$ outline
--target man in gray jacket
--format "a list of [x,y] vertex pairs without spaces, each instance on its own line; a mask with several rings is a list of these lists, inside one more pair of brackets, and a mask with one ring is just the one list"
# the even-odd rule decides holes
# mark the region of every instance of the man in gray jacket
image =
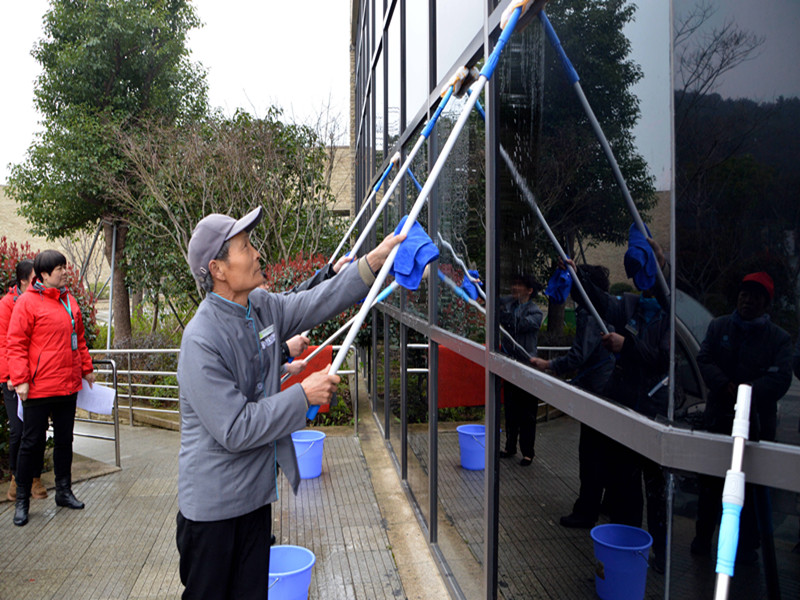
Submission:
[[189,243],[188,258],[193,275],[207,293],[183,335],[178,371],[181,415],[181,447],[179,457],[177,540],[184,599],[267,598],[271,523],[270,504],[277,499],[277,475],[279,465],[296,492],[300,481],[291,433],[305,427],[308,406],[328,403],[340,379],[324,370],[281,392],[279,382],[281,359],[281,341],[321,323],[363,298],[392,248],[402,239],[391,235],[364,258],[311,290],[288,294],[271,294],[260,288],[262,277],[258,251],[250,244],[249,233],[261,220],[261,207],[238,220],[215,213],[198,222]]

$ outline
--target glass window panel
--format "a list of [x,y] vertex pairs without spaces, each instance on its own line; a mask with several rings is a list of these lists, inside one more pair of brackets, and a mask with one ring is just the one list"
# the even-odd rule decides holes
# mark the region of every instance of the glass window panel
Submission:
[[[438,325],[466,338],[483,343],[485,336],[484,300],[478,293],[484,291],[477,285],[463,284],[469,270],[480,279],[485,275],[485,221],[484,134],[484,123],[478,112],[474,111],[466,126],[462,130],[438,178],[439,230],[436,241],[440,249],[439,270],[440,288]],[[444,146],[466,102],[465,98],[451,100],[439,119],[436,132],[440,149]],[[475,302],[469,303],[459,294],[465,290]]]
[[389,29],[387,55],[389,73],[388,80],[388,117],[389,121],[387,126],[389,148],[396,142],[400,131],[400,67],[401,63],[400,48],[400,13],[398,7],[393,14]]
[[428,438],[429,417],[428,410],[428,379],[426,371],[428,364],[428,339],[414,330],[410,330],[407,354],[410,373],[406,374],[408,388],[407,395],[408,427],[407,439],[408,451],[408,484],[421,511],[426,522],[430,523],[429,481],[430,449]]
[[469,43],[483,27],[485,5],[485,0],[436,0],[437,70],[437,81],[442,79],[450,69]]
[[[732,422],[733,394],[736,384],[756,380],[773,383],[760,389],[753,414],[759,417],[751,427],[751,438],[795,445],[799,443],[800,383],[791,374],[791,357],[798,330],[797,232],[800,228],[797,198],[800,145],[791,131],[800,118],[800,69],[795,58],[800,50],[796,29],[800,19],[800,6],[788,0],[775,1],[761,12],[744,2],[674,0],[674,65],[676,238],[678,285],[685,293],[675,306],[686,314],[686,324],[703,349],[687,352],[686,364],[698,366],[705,396],[689,420],[698,428],[729,436]],[[749,598],[797,596],[800,592],[796,553],[799,549],[797,493],[747,483],[742,514],[733,593]],[[707,568],[716,555],[722,479],[695,473],[681,473],[676,479],[673,507],[672,574],[670,583],[676,598],[691,584],[693,594],[711,595],[715,584],[714,570]],[[743,283],[747,273],[761,273],[753,283]]]
[[375,161],[373,174],[377,173],[384,158],[384,143],[386,132],[385,127],[384,116],[385,102],[386,98],[384,88],[385,79],[383,69],[383,62],[385,59],[385,53],[381,52],[377,63],[373,71],[374,82],[375,110]]
[[428,6],[427,0],[406,0],[406,107],[408,118],[413,117],[426,102],[428,95],[428,67],[429,63]]

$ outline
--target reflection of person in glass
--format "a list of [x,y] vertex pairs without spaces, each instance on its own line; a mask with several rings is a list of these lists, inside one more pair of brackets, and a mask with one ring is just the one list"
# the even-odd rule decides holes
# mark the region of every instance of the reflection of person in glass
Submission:
[[[579,305],[576,312],[576,333],[572,345],[566,354],[551,360],[534,357],[529,360],[538,369],[552,371],[559,376],[578,371],[570,382],[597,395],[602,394],[614,368],[614,355],[602,346],[603,329],[587,309]],[[608,444],[608,438],[585,424],[581,424],[579,447],[579,467],[580,491],[571,514],[561,517],[560,524],[565,527],[582,528],[592,528],[598,519],[604,489],[606,485],[607,458],[604,451]],[[600,265],[579,265],[578,272],[584,277],[588,278],[596,287],[605,292],[609,290],[609,269]]]
[[[538,333],[543,321],[543,313],[533,299],[542,288],[541,284],[531,275],[518,275],[512,282],[510,296],[500,298],[500,324],[513,338],[516,344],[501,335],[502,348],[507,354],[527,363],[531,357],[536,357]],[[509,458],[515,456],[518,437],[522,456],[520,465],[529,467],[535,454],[534,450],[538,404],[538,400],[526,391],[505,381],[503,387],[506,429],[506,441],[505,450],[500,452],[501,458]]]
[[[602,336],[603,346],[617,356],[614,370],[605,391],[605,396],[651,418],[667,415],[668,389],[666,378],[669,368],[669,334],[668,299],[664,297],[657,283],[639,295],[630,293],[617,297],[602,291],[586,275],[577,273],[597,311],[613,331]],[[665,478],[661,466],[613,440],[608,439],[607,458],[609,468],[606,495],[611,522],[640,527],[643,519],[642,477],[644,481],[647,501],[647,528],[653,538],[654,569],[663,573],[666,554],[666,525]],[[664,269],[667,263],[659,245],[651,238],[646,241],[652,247],[658,267]],[[626,273],[636,281],[635,274],[626,266]],[[582,303],[582,298],[578,295],[575,302]]]
[[[747,274],[741,281],[736,308],[732,314],[713,319],[696,359],[709,393],[705,414],[705,425],[709,431],[730,436],[734,418],[737,389],[740,384],[748,384],[752,386],[749,440],[775,441],[777,418],[777,401],[788,391],[792,376],[792,348],[790,336],[782,329],[771,322],[767,310],[774,296],[774,280],[765,272]],[[696,536],[691,545],[692,554],[709,556],[714,531],[720,519],[723,479],[701,475]],[[756,487],[747,483],[741,521],[737,562],[755,562],[758,558],[755,550],[758,542],[754,495]]]

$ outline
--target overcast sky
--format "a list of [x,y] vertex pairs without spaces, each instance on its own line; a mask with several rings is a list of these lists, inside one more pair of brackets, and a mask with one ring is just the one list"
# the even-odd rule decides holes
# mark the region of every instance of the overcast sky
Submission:
[[[302,122],[312,121],[324,106],[329,105],[346,123],[349,113],[349,68],[350,0],[313,0],[303,3],[256,0],[192,0],[205,27],[191,33],[189,43],[193,60],[201,62],[208,71],[209,97],[211,104],[231,114],[239,107],[263,116],[269,106],[280,105],[289,117]],[[0,23],[4,24],[0,38],[0,79],[2,86],[0,97],[0,184],[7,183],[8,164],[22,162],[37,130],[39,118],[33,106],[34,80],[40,72],[39,64],[29,55],[33,45],[42,35],[42,18],[48,7],[47,0],[3,0],[0,4]]]

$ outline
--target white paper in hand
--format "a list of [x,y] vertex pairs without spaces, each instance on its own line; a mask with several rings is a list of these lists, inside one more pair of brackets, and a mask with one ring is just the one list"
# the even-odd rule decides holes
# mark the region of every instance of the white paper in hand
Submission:
[[78,392],[77,399],[77,407],[92,413],[107,415],[111,415],[114,406],[115,390],[97,383],[90,388],[88,382],[82,378],[82,389]]

